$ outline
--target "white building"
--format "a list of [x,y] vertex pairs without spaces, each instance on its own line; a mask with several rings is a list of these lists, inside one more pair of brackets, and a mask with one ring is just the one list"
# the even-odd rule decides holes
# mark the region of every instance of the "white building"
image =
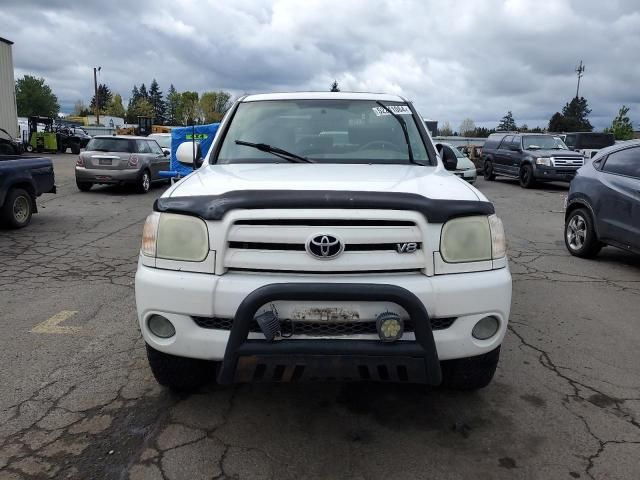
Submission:
[[0,127],[7,131],[13,137],[18,137],[19,133],[18,131],[17,108],[16,103],[14,71],[12,53],[12,42],[4,38],[0,37]]

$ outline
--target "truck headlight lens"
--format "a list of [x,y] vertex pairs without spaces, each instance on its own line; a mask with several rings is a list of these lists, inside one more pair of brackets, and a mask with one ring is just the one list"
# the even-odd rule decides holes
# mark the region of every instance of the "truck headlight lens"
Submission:
[[505,256],[507,247],[506,244],[506,239],[503,224],[499,217],[495,214],[488,217],[489,225],[491,233],[492,253],[492,258],[495,259],[501,258]]
[[549,166],[547,167],[552,166],[552,161],[550,157],[541,157],[536,159],[536,164],[538,165]]
[[143,230],[142,251],[144,255],[163,259],[183,261],[199,262],[204,260],[208,255],[209,247],[208,231],[205,222],[198,218],[184,215],[155,212],[148,216]]
[[483,216],[462,217],[448,221],[443,228],[441,237],[440,252],[443,259],[449,263],[456,263],[482,261],[501,258],[506,255],[506,241],[502,221],[495,215]]
[[475,261],[490,260],[492,251],[491,238],[488,217],[484,216],[472,216],[468,217],[463,217],[451,220],[446,223],[442,230],[440,246],[440,252],[444,260],[449,263],[473,262]]

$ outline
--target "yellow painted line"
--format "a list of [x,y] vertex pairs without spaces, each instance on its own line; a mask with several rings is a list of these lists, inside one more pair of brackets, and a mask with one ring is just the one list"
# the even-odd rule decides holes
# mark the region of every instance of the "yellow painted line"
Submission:
[[79,332],[82,327],[76,326],[61,326],[60,324],[77,314],[77,311],[73,311],[63,310],[41,323],[35,326],[31,331],[33,333],[58,334],[74,334]]

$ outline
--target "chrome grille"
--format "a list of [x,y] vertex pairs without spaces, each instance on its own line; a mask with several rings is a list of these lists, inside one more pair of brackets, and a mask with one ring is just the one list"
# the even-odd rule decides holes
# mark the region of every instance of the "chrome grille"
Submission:
[[553,157],[553,163],[555,167],[573,167],[578,168],[584,165],[584,158],[580,157]]

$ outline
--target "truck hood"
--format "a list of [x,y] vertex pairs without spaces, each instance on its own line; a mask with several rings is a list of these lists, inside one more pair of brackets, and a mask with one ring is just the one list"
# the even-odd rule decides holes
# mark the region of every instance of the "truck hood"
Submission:
[[417,194],[433,199],[478,200],[487,201],[484,196],[469,184],[439,167],[429,167],[413,165],[325,164],[299,164],[242,164],[206,165],[178,182],[163,195],[173,197],[217,195],[240,190],[316,190],[396,192]]
[[574,157],[579,158],[583,156],[583,155],[579,153],[574,151],[561,149],[562,150],[552,149],[547,150],[545,149],[538,150],[527,150],[525,151],[534,157],[549,157],[553,156],[564,157]]

